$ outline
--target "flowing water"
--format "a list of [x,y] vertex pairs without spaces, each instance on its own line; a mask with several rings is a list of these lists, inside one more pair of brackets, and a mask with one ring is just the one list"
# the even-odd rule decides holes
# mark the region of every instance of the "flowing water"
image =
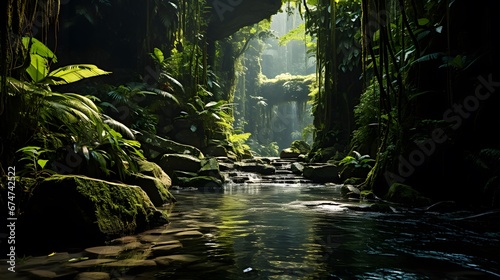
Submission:
[[[442,213],[432,212],[406,212],[382,213],[354,210],[349,209],[363,209],[363,203],[341,199],[340,188],[335,186],[296,183],[292,184],[258,183],[258,178],[254,178],[251,184],[232,184],[219,191],[200,191],[178,190],[173,192],[179,202],[164,208],[170,215],[170,224],[138,235],[124,238],[128,243],[118,246],[99,247],[100,254],[89,254],[89,250],[71,253],[60,253],[30,258],[17,267],[17,274],[2,275],[6,268],[2,268],[1,279],[94,279],[318,279],[500,279],[500,236],[498,218],[486,215],[463,219],[474,214],[464,211]],[[88,271],[101,273],[100,277],[86,278]],[[120,252],[113,255],[112,251]]]
[[500,278],[500,233],[476,219],[458,220],[471,213],[459,212],[445,214],[432,212],[420,213],[378,213],[348,210],[344,203],[354,205],[360,202],[341,201],[339,187],[309,184],[249,184],[228,186],[220,192],[179,191],[175,194],[179,202],[171,209],[171,227],[188,227],[197,228],[205,235],[184,241],[183,253],[198,256],[198,261],[165,269],[155,277],[167,279],[495,279]]

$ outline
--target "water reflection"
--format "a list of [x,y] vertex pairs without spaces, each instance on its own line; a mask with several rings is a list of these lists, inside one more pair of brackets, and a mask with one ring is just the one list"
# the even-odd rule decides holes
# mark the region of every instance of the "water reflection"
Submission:
[[496,279],[499,275],[497,253],[500,245],[498,232],[479,233],[459,227],[444,216],[429,214],[386,214],[348,211],[341,203],[354,203],[341,201],[338,188],[312,185],[242,185],[228,187],[222,192],[194,192],[180,191],[175,194],[179,202],[173,208],[171,214],[172,227],[197,226],[205,234],[203,238],[193,239],[188,244],[183,241],[185,252],[202,257],[203,261],[190,265],[185,265],[162,273],[169,276],[175,275],[175,279],[473,279]]

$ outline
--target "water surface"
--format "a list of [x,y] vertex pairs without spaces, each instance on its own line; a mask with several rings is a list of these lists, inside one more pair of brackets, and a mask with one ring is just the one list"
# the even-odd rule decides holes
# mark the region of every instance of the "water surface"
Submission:
[[500,279],[500,233],[487,227],[480,227],[480,222],[472,220],[456,221],[456,217],[464,217],[471,214],[466,212],[446,213],[375,213],[347,210],[342,203],[355,204],[360,202],[341,201],[339,187],[308,184],[249,184],[226,186],[223,191],[177,191],[173,193],[179,201],[170,210],[171,227],[193,227],[202,232],[204,236],[183,240],[183,253],[198,256],[200,261],[187,264],[176,265],[157,273],[155,277],[167,279]]

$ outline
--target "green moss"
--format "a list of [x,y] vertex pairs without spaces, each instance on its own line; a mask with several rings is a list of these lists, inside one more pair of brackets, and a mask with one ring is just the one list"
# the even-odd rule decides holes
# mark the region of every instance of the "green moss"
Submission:
[[398,183],[393,183],[389,189],[386,195],[386,199],[390,201],[398,203],[411,205],[416,206],[421,206],[430,204],[431,202],[429,199],[423,196],[416,190],[410,186],[404,184]]
[[147,228],[150,223],[154,223],[153,218],[155,215],[156,209],[147,195],[140,187],[110,182],[82,176],[55,175],[45,181],[61,181],[65,183],[69,181],[73,181],[77,191],[82,198],[78,201],[87,205],[87,207],[81,207],[81,209],[93,209],[95,216],[89,213],[81,213],[88,219],[94,219],[100,231],[110,236],[114,235],[131,234],[143,229]]

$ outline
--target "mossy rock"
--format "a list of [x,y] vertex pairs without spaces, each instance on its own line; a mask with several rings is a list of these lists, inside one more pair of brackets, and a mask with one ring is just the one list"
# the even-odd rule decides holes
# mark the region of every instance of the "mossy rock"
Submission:
[[142,135],[140,134],[136,137],[140,142],[145,154],[146,158],[155,160],[161,158],[162,155],[167,154],[184,154],[193,156],[199,159],[204,158],[203,153],[197,148],[193,146],[184,144],[168,139],[163,138],[156,135],[144,132]]
[[409,205],[414,206],[423,206],[431,204],[432,201],[430,199],[423,196],[416,190],[410,186],[400,183],[393,183],[390,187],[385,197],[386,200],[397,203]]
[[222,188],[222,181],[214,177],[208,176],[196,176],[198,177],[188,178],[182,177],[178,178],[180,187],[189,187],[196,188],[200,190],[214,190]]
[[294,151],[299,153],[300,154],[307,154],[311,149],[310,145],[306,142],[302,140],[296,140],[292,142],[290,148]]
[[110,182],[78,175],[54,175],[46,180],[36,189],[23,214],[19,219],[20,244],[24,245],[23,249],[27,251],[36,250],[51,250],[64,249],[71,247],[90,246],[101,243],[109,239],[137,233],[168,222],[165,214],[157,210],[147,195],[140,187]]
[[159,165],[167,174],[172,175],[174,174],[174,171],[181,171],[197,173],[201,167],[201,160],[193,156],[181,154],[167,154],[162,156],[160,160]]
[[338,150],[336,147],[328,147],[326,148],[319,148],[319,149],[315,151],[310,153],[309,156],[311,162],[325,162],[331,159],[335,159],[339,155]]
[[155,206],[160,206],[166,203],[171,202],[176,200],[169,191],[169,189],[172,185],[172,181],[170,177],[155,163],[144,161],[138,162],[139,166],[139,173],[133,174],[129,180],[128,179],[126,183],[133,185],[137,185],[141,187],[147,194]]
[[216,178],[222,180],[222,175],[221,175],[218,161],[214,158],[205,158],[201,160],[201,167],[197,173],[201,176],[211,176]]
[[285,148],[287,149],[283,149],[280,153],[280,157],[281,159],[298,158],[298,157],[300,154],[300,152],[295,150],[291,148]]
[[364,178],[360,178],[350,177],[352,178],[348,178],[343,181],[344,184],[357,185],[359,185],[363,183],[366,179]]

